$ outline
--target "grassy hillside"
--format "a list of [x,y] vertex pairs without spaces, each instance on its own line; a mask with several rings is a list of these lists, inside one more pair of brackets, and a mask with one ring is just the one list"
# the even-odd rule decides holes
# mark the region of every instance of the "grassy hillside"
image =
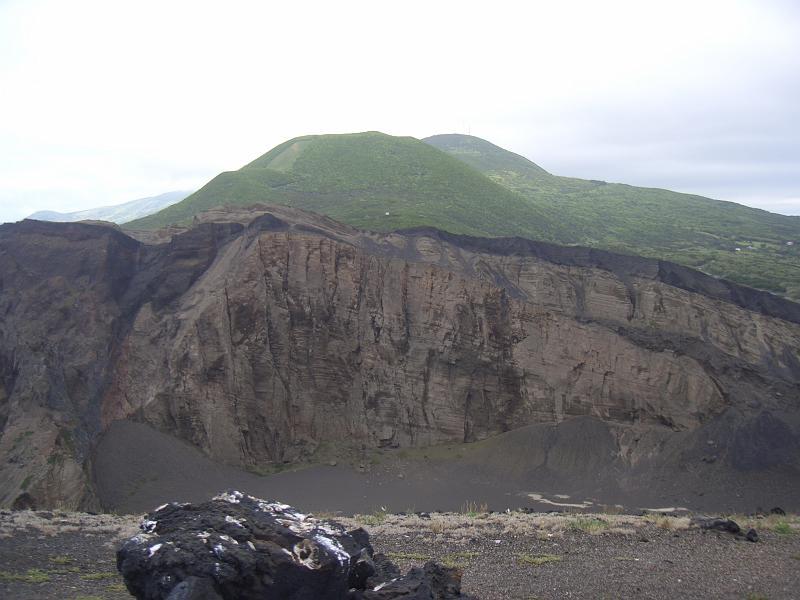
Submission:
[[316,211],[358,227],[383,231],[421,225],[434,225],[453,232],[477,235],[516,235],[553,240],[561,234],[552,210],[534,205],[521,196],[494,182],[466,164],[414,138],[394,137],[375,132],[357,134],[308,136],[287,141],[237,171],[222,173],[186,199],[154,215],[129,223],[127,227],[151,229],[174,223],[188,223],[196,213],[223,204],[278,203]]
[[800,218],[780,215],[732,203],[664,190],[554,176],[528,160],[479,138],[463,135],[438,135],[424,141],[461,160],[506,188],[523,196],[535,207],[544,211],[557,210],[562,227],[554,230],[556,241],[598,247],[671,260],[741,283],[800,299]]
[[462,135],[441,135],[421,140],[370,132],[357,134],[306,136],[287,141],[237,171],[222,173],[188,198],[157,213],[127,224],[132,228],[153,229],[174,223],[186,225],[197,212],[225,204],[277,203],[316,211],[358,227],[381,231],[424,225],[435,226],[452,232],[483,236],[520,236],[569,244],[580,244],[675,261],[730,280],[800,299],[800,217],[786,217],[732,203],[664,190],[554,176],[527,159],[478,138]]

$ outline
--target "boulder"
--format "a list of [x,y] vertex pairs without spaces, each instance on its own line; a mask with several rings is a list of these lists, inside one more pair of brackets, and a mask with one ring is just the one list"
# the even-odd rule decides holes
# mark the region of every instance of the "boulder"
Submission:
[[467,598],[460,593],[460,572],[431,563],[402,577],[397,568],[384,555],[374,554],[367,532],[361,529],[348,532],[339,524],[314,518],[280,502],[264,500],[230,490],[203,504],[166,504],[147,515],[140,525],[141,533],[125,541],[117,554],[117,566],[131,594],[139,600],[243,600],[273,598],[289,600],[385,600],[390,599],[445,600]]
[[714,517],[699,516],[693,518],[691,521],[692,524],[704,530],[715,530],[730,533],[739,538],[743,538],[751,542],[759,542],[759,536],[756,530],[751,528],[745,533],[742,530],[738,523],[730,519]]
[[412,568],[406,576],[394,579],[376,586],[372,589],[362,591],[354,590],[349,597],[354,600],[444,600],[467,598],[460,593],[460,572],[456,569],[444,567],[434,562],[427,562],[423,568]]
[[702,529],[707,530],[715,530],[727,532],[735,535],[741,532],[740,526],[734,520],[721,518],[700,516],[692,518],[692,523]]

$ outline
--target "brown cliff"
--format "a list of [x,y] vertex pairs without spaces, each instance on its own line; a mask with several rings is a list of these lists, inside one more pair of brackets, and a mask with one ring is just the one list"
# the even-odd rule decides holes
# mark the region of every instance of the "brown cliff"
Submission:
[[[536,423],[555,423],[583,414],[638,431],[689,432],[731,421],[731,431],[751,432],[751,456],[731,469],[754,469],[778,451],[777,465],[796,475],[800,376],[800,305],[664,262],[581,248],[567,248],[517,239],[479,239],[422,229],[386,234],[363,233],[317,215],[281,207],[209,212],[188,230],[153,236],[92,224],[54,224],[29,221],[0,227],[0,457],[0,504],[92,506],[91,452],[99,436],[115,419],[136,419],[191,442],[216,461],[256,469],[352,448],[424,446],[446,442],[470,442]],[[632,467],[646,457],[621,433],[619,449]],[[771,426],[762,431],[757,425],[767,418]]]

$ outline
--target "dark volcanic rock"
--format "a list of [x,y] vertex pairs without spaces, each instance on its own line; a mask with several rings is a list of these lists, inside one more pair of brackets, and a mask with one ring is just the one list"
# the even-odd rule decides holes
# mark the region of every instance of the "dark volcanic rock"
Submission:
[[[126,541],[117,554],[117,566],[130,592],[139,600],[241,600],[271,598],[294,600],[394,599],[441,600],[460,598],[460,573],[431,563],[403,577],[381,556],[376,570],[367,533],[362,529],[348,533],[338,524],[316,519],[280,502],[266,501],[231,490],[201,505],[171,503],[158,508],[141,523],[142,533]],[[387,582],[386,576],[396,576]]]
[[734,534],[738,534],[742,531],[740,527],[734,520],[720,518],[699,516],[692,519],[692,523],[702,529],[707,530],[715,530],[728,532]]
[[373,590],[359,591],[354,591],[351,596],[352,600],[446,600],[468,598],[460,593],[460,581],[461,577],[457,569],[444,567],[434,562],[427,562],[423,568],[412,568],[407,575],[377,586]]
[[167,600],[222,600],[222,597],[217,593],[213,583],[210,579],[191,576],[186,579],[174,587],[172,591],[167,598]]

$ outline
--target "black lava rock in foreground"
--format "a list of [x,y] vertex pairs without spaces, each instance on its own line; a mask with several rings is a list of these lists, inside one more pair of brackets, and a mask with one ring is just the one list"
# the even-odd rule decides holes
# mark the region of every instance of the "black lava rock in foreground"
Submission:
[[467,599],[460,591],[460,573],[431,562],[422,569],[413,569],[404,577],[383,555],[375,555],[364,530],[347,531],[338,524],[313,518],[287,505],[230,491],[199,505],[174,503],[161,506],[142,520],[141,533],[126,541],[117,553],[117,566],[130,592],[139,600],[248,600],[252,599],[321,600],[438,600]]

